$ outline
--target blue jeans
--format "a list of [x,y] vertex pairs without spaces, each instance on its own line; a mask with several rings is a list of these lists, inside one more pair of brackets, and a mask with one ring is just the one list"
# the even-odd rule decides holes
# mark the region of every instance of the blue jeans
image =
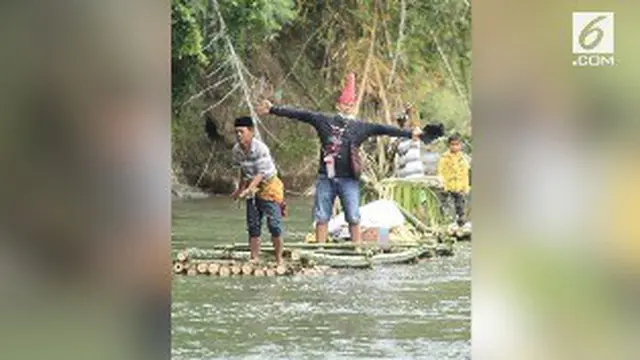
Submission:
[[280,205],[273,201],[266,201],[257,197],[253,199],[247,199],[246,204],[246,209],[247,229],[250,237],[260,237],[263,217],[266,215],[267,219],[267,225],[272,237],[280,237],[282,233],[281,220],[282,213]]
[[328,223],[331,217],[333,206],[336,196],[339,197],[345,214],[345,219],[350,225],[359,224],[360,220],[359,203],[359,181],[353,178],[349,178],[343,177],[330,179],[323,175],[320,175],[316,182],[314,205],[314,219],[317,223],[324,224]]

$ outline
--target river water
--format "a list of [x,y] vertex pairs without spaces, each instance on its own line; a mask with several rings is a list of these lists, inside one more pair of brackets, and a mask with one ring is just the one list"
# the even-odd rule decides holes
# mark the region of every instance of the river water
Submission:
[[[246,278],[174,277],[173,287],[172,336],[172,359],[189,359],[470,359],[471,293],[471,248],[469,243],[460,243],[454,257],[437,259],[415,265],[383,267],[367,270],[341,270],[337,275],[263,278]],[[174,250],[185,247],[207,247],[213,244],[246,241],[244,211],[227,198],[216,197],[204,200],[175,202],[173,206]],[[286,230],[295,235],[311,230],[310,217],[311,199],[289,199],[291,216],[286,221]]]

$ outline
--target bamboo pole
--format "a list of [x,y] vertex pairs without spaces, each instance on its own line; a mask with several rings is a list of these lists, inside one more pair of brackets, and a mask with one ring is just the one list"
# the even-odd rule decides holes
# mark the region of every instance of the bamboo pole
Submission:
[[254,272],[254,276],[259,277],[263,277],[265,274],[264,270],[261,268],[256,268]]
[[202,263],[198,263],[196,266],[196,271],[197,269],[198,274],[208,274],[208,264],[203,262]]
[[436,247],[435,252],[438,256],[449,257],[454,255],[453,249],[453,245],[451,244],[440,244]]
[[363,242],[359,244],[355,244],[352,242],[326,243],[290,243],[285,246],[291,249],[307,250],[314,249],[352,249],[359,248],[374,247],[378,245],[374,244]]
[[219,260],[225,260],[248,261],[250,258],[250,251],[232,251],[234,245],[223,245],[229,249],[207,249],[191,248],[183,250],[182,252],[186,253],[189,259],[198,260],[210,260],[214,259]]
[[375,14],[373,24],[371,29],[371,33],[370,44],[368,54],[365,62],[357,98],[355,106],[355,115],[357,116],[359,112],[361,102],[364,96],[367,81],[372,60],[374,56],[376,37],[378,18],[377,14]]
[[183,251],[180,251],[177,255],[176,257],[179,262],[184,262],[188,261],[188,256],[187,252]]
[[276,273],[274,269],[273,268],[269,268],[265,271],[265,275],[268,277],[272,277],[276,275]]
[[240,275],[242,272],[242,266],[239,264],[233,264],[232,266],[231,264],[230,270],[232,275]]
[[176,274],[182,274],[185,272],[185,268],[183,264],[184,263],[178,262],[173,265],[173,272]]
[[359,248],[351,250],[352,249],[322,249],[314,251],[315,254],[325,255],[344,256],[372,256],[374,253],[373,249],[368,250],[364,252]]
[[406,250],[401,252],[382,254],[378,254],[373,256],[371,260],[374,265],[389,264],[399,264],[415,262],[419,258],[428,256],[428,254],[434,250],[424,247]]
[[401,5],[400,22],[398,30],[398,37],[396,41],[396,47],[393,58],[392,65],[387,85],[388,89],[392,85],[397,64],[397,62],[400,56],[400,52],[402,41],[404,38],[404,33],[406,17],[406,4],[405,0],[401,0]]
[[337,268],[372,268],[372,263],[366,256],[338,256],[319,254],[312,252],[304,251],[306,252],[301,253],[301,260],[305,260],[309,267],[311,267],[316,264],[326,265]]
[[287,272],[287,267],[283,265],[280,265],[275,268],[276,275],[281,276],[286,274]]
[[198,275],[198,272],[196,267],[195,264],[189,264],[189,266],[187,268],[187,276],[194,276]]
[[208,265],[208,271],[210,275],[217,275],[220,267],[221,266],[217,263],[213,262]]
[[225,265],[221,265],[218,271],[219,276],[222,277],[226,277],[230,276],[230,271],[229,266]]
[[241,270],[242,274],[245,275],[252,275],[253,271],[253,267],[252,264],[248,263],[246,263],[242,265]]

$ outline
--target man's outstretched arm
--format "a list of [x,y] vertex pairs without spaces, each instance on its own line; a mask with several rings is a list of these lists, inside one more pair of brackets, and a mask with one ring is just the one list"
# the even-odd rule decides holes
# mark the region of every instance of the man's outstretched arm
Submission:
[[375,136],[387,135],[393,137],[401,137],[408,138],[414,135],[412,131],[407,130],[394,126],[372,123],[363,123],[365,127],[365,131],[366,137]]
[[415,140],[421,139],[425,144],[428,144],[444,134],[444,128],[442,124],[429,124],[422,129],[416,128],[411,131],[392,126],[372,123],[363,123],[365,127],[365,138],[373,136],[387,135],[393,137],[403,137],[407,138],[411,137]]
[[266,100],[255,107],[259,115],[271,114],[298,120],[311,125],[317,128],[323,124],[328,122],[330,118],[322,113],[315,112],[283,106],[275,106]]

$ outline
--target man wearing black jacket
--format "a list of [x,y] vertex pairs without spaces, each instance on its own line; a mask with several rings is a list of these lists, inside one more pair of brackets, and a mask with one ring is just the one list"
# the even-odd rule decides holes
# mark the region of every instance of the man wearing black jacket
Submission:
[[316,225],[316,240],[321,243],[326,241],[328,223],[330,219],[335,198],[339,197],[345,213],[345,219],[349,225],[349,229],[352,241],[356,243],[360,243],[359,182],[358,169],[354,169],[353,153],[368,137],[386,135],[395,137],[418,138],[432,137],[429,142],[442,135],[442,125],[427,129],[429,133],[423,134],[421,129],[417,128],[412,131],[401,129],[397,127],[365,122],[353,119],[353,113],[355,109],[355,78],[354,74],[349,74],[345,88],[337,103],[339,114],[329,115],[281,106],[274,106],[268,101],[264,101],[256,107],[259,115],[271,114],[291,118],[311,125],[316,129],[322,145],[319,170],[316,185],[313,214]]

